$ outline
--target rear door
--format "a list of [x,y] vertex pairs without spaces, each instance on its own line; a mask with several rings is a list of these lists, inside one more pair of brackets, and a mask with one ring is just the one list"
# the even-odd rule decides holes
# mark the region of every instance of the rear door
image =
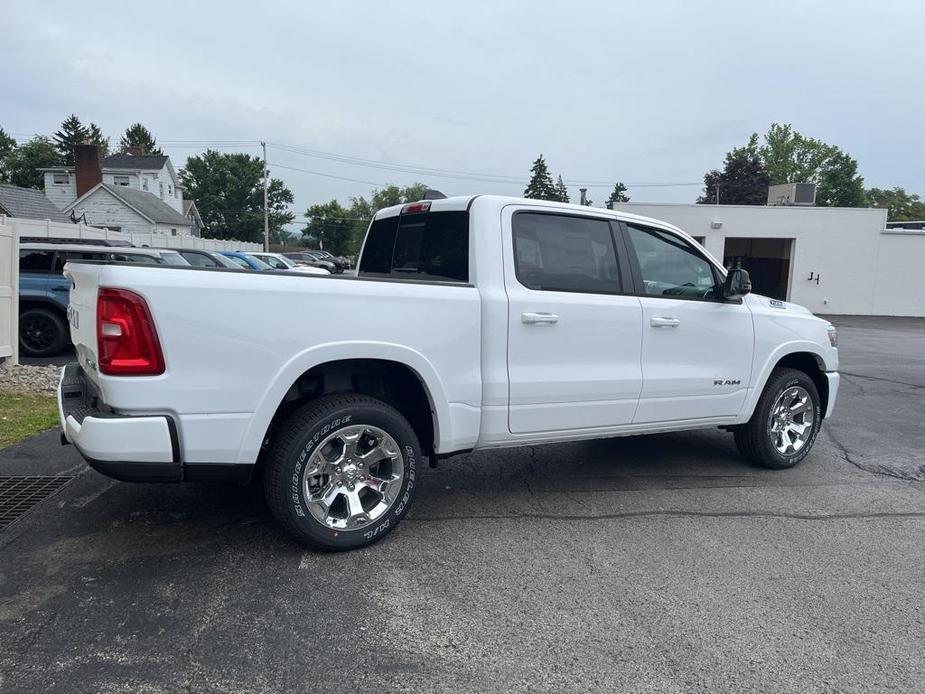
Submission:
[[716,418],[737,415],[748,392],[754,346],[752,316],[745,303],[718,300],[720,274],[698,247],[677,234],[666,230],[630,223],[625,226],[626,239],[642,307],[642,359],[643,387],[634,422],[641,423]]
[[502,214],[505,284],[509,305],[508,324],[509,425],[511,433],[536,433],[612,427],[632,423],[641,388],[641,308],[639,299],[627,292],[632,290],[623,239],[606,217],[510,206]]

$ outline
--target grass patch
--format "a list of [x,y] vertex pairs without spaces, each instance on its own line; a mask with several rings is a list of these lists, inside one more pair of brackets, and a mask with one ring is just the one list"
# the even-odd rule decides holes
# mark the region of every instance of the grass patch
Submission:
[[59,424],[56,400],[55,396],[28,394],[13,394],[0,392],[0,449],[55,426]]

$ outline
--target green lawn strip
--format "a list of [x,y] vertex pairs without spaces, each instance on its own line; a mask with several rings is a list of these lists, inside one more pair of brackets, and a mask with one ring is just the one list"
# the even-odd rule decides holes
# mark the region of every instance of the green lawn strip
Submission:
[[23,394],[16,394],[0,392],[0,449],[58,425],[58,420],[56,397],[47,395]]

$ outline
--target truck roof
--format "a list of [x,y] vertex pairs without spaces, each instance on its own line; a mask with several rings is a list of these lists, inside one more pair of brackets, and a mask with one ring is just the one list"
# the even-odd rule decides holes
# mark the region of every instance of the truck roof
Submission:
[[[622,210],[610,210],[610,209],[511,196],[487,195],[467,195],[450,197],[425,201],[430,203],[430,211],[457,211],[469,209],[473,204],[489,204],[499,208],[514,204],[548,208],[552,210],[597,214],[628,222],[632,221],[647,225],[670,229],[690,238],[687,233],[675,226],[664,221],[630,213]],[[412,203],[403,203],[382,209],[376,212],[373,219],[381,219],[399,215],[405,206]]]

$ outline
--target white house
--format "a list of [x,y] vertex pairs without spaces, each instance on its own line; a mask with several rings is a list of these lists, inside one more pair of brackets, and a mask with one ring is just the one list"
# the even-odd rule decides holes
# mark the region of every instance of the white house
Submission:
[[79,145],[75,150],[75,167],[52,167],[43,169],[46,195],[58,207],[93,226],[130,231],[154,232],[180,236],[200,236],[202,221],[193,202],[184,200],[180,181],[169,157],[161,155],[142,155],[138,150],[110,155],[100,160],[95,145]]
[[671,223],[690,234],[727,267],[742,267],[749,271],[756,292],[804,305],[815,313],[868,315],[925,316],[925,230],[887,228],[885,209],[841,208],[802,206],[767,206],[630,203],[615,204],[615,209],[658,219]]

